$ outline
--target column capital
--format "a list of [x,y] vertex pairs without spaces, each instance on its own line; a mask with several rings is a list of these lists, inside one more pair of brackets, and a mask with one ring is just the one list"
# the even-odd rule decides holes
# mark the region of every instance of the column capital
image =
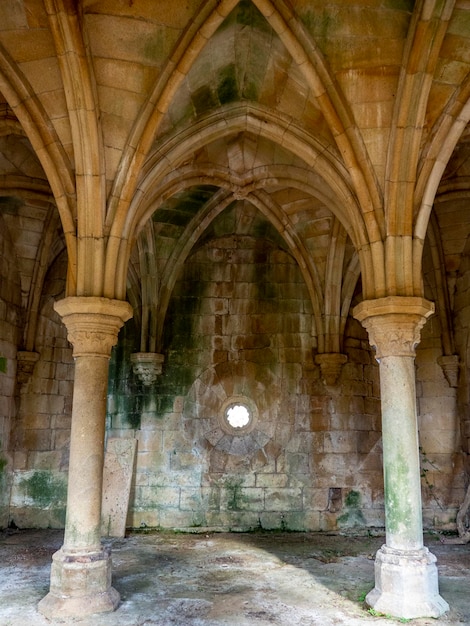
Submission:
[[426,321],[434,312],[434,303],[420,297],[404,296],[390,296],[371,300],[365,300],[354,308],[353,315],[368,331],[370,344],[376,349],[376,359],[388,356],[415,356],[415,350],[420,340],[420,332]]
[[109,358],[112,347],[116,344],[119,331],[125,322],[132,317],[132,307],[127,301],[115,300],[102,297],[73,296],[57,301],[54,305],[55,311],[60,315],[68,333],[68,339],[73,346],[73,356],[99,356]]

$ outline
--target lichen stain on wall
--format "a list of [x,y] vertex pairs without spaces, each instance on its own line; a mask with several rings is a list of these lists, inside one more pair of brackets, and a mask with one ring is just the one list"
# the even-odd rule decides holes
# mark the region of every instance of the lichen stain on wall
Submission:
[[32,470],[23,472],[15,472],[13,478],[10,518],[10,524],[21,528],[36,527],[62,528],[65,522],[67,490],[67,473],[48,470]]
[[346,528],[363,527],[367,525],[366,520],[361,510],[361,504],[362,498],[360,492],[352,490],[346,495],[345,504],[342,514],[337,518],[338,528]]

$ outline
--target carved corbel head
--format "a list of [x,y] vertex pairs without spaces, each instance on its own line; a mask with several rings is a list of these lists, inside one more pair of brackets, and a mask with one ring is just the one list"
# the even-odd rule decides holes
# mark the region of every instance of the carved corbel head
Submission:
[[164,356],[163,354],[148,352],[140,352],[131,354],[131,362],[133,366],[133,371],[145,387],[149,387],[154,384],[157,378],[162,372],[162,365],[164,360]]

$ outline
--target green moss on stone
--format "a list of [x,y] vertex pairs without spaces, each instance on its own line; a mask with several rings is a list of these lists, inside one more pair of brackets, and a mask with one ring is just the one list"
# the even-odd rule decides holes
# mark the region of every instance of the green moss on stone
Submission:
[[236,74],[236,69],[234,65],[230,64],[222,69],[219,74],[219,80],[217,90],[218,97],[221,104],[232,102],[237,100],[239,96]]
[[236,24],[253,28],[264,32],[271,33],[272,30],[268,22],[255,6],[251,0],[241,0],[239,3],[223,22],[219,28],[219,31],[224,30]]
[[359,492],[357,491],[351,490],[347,495],[345,501],[345,503],[347,507],[356,508],[360,505],[361,500],[361,496]]
[[140,336],[140,331],[137,330],[133,319],[125,324],[119,335],[119,340],[112,352],[109,370],[108,395],[109,399],[107,421],[108,427],[114,427],[117,421],[121,425],[125,420],[131,428],[140,428],[141,416],[146,404],[146,393],[141,382],[133,373],[130,358],[130,354],[139,350]]
[[334,20],[331,14],[325,10],[320,14],[312,12],[310,9],[300,16],[302,21],[309,32],[315,37],[321,39],[326,39],[331,36],[331,30],[334,25]]
[[366,521],[360,508],[361,504],[361,493],[352,489],[346,496],[345,501],[345,512],[337,518],[337,523],[339,527],[348,527],[365,526]]
[[161,208],[156,214],[157,219],[158,217],[158,222],[162,222],[178,226],[185,226],[190,218],[189,214],[182,211],[179,211]]
[[216,100],[212,91],[208,86],[203,86],[191,94],[192,101],[195,108],[197,114],[201,115],[209,111],[214,108],[217,104]]
[[44,470],[38,470],[31,476],[20,481],[20,486],[28,497],[32,499],[35,505],[42,507],[61,504],[65,502],[67,493],[67,487],[64,481],[54,476],[51,472]]
[[252,81],[246,80],[243,87],[243,91],[242,95],[244,99],[254,101],[258,101],[258,86]]
[[[200,268],[200,264],[188,262],[184,269],[185,274],[177,292],[175,292],[170,302],[165,322],[163,351],[165,355],[165,362],[162,375],[158,377],[155,387],[153,391],[157,396],[158,411],[168,412],[172,410],[175,396],[185,396],[197,375],[198,358],[204,338],[195,330],[199,315],[199,309],[205,289],[205,283],[203,279],[204,271]],[[189,280],[187,290],[184,284]]]
[[245,26],[249,26],[267,32],[271,32],[271,28],[268,22],[255,6],[251,0],[241,0],[237,8],[236,17],[237,23]]
[[405,499],[400,497],[400,493],[407,490],[409,477],[407,460],[398,454],[392,468],[385,468],[384,475],[384,485],[386,509],[387,525],[388,530],[392,533],[396,533],[413,519],[413,513],[411,504],[405,501]]
[[142,34],[135,43],[142,47],[142,52],[151,64],[158,64],[165,61],[169,53],[175,42],[175,32],[163,26],[155,25],[152,30],[152,34],[148,36]]
[[281,518],[281,528],[286,532],[303,532],[306,530],[305,525],[305,513],[302,511],[294,511],[290,512]]
[[228,510],[235,511],[243,510],[244,506],[248,499],[243,494],[242,486],[244,481],[240,478],[230,478],[225,481],[224,486],[228,493],[227,508]]

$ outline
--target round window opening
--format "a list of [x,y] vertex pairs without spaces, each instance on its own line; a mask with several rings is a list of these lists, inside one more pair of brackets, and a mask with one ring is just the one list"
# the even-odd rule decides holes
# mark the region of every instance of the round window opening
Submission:
[[244,428],[249,424],[250,420],[250,413],[248,409],[245,405],[241,404],[236,404],[229,406],[226,410],[226,417],[227,421],[232,428]]
[[250,399],[243,397],[231,397],[224,404],[220,415],[221,419],[220,422],[224,429],[231,434],[240,435],[246,434],[252,430],[254,426],[257,413],[256,405]]

